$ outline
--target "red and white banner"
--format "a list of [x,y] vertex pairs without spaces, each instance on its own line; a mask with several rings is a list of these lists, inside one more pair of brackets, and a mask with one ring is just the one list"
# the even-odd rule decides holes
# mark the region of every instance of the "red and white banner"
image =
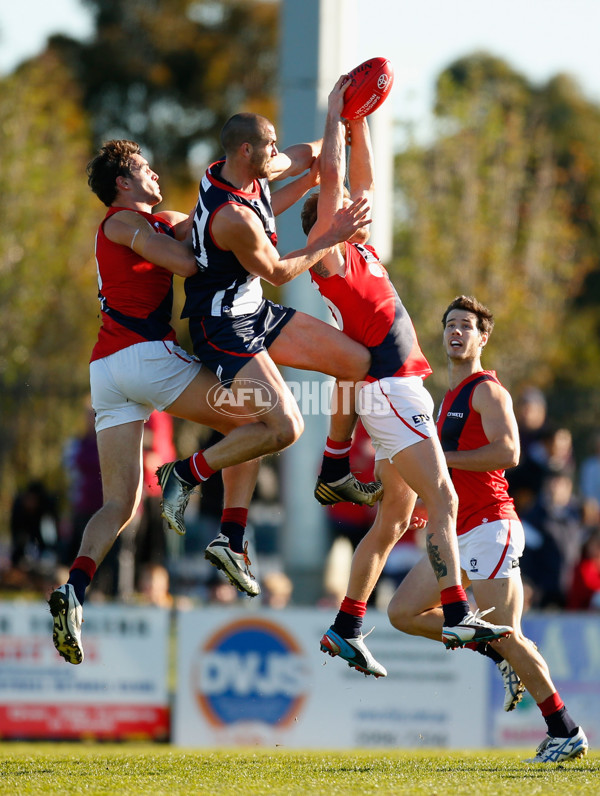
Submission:
[[46,605],[21,602],[0,603],[0,737],[6,739],[65,739],[88,738],[121,740],[128,739],[169,739],[169,716],[167,680],[169,612],[160,608],[116,605],[86,605],[82,636],[85,654],[85,661],[77,666],[67,663],[58,655],[52,643],[52,621]]

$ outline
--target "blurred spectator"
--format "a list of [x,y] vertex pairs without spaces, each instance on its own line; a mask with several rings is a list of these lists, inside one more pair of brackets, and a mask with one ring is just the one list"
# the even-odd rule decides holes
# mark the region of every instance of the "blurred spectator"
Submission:
[[600,433],[596,433],[593,438],[593,452],[582,461],[580,472],[580,478],[579,482],[580,492],[584,505],[584,515],[586,524],[591,525],[600,525]]
[[600,610],[600,526],[593,529],[583,545],[581,559],[574,569],[573,576],[567,602],[567,608],[574,610]]
[[[361,506],[346,502],[327,506],[327,519],[330,541],[329,551],[325,564],[323,580],[324,595],[319,604],[323,607],[338,607],[346,592],[353,552],[363,537],[373,524],[377,511],[376,507]],[[374,480],[374,450],[370,438],[359,419],[354,433],[350,456],[350,469],[360,481],[369,482]],[[372,603],[376,597],[377,586],[370,598]]]
[[281,501],[281,488],[279,468],[279,457],[275,455],[269,455],[262,458],[254,494],[249,509],[249,524],[248,533],[251,545],[257,556],[257,566],[262,559],[263,564],[268,561],[278,561],[280,552],[280,534],[283,515],[283,507]]
[[84,529],[88,521],[102,505],[102,485],[95,429],[95,412],[89,404],[85,409],[85,428],[82,435],[71,438],[65,445],[63,455],[63,463],[68,485],[68,497],[70,516],[67,533],[61,534],[59,542],[59,563],[68,567],[77,555]]
[[286,574],[280,571],[273,571],[265,574],[262,578],[262,589],[261,596],[263,605],[270,608],[279,609],[286,607],[289,603],[293,592],[293,586],[292,582]]
[[143,496],[139,511],[139,519],[135,536],[135,579],[138,590],[140,590],[140,578],[146,567],[167,567],[167,541],[165,525],[161,516],[161,490],[156,477],[156,470],[163,463],[177,458],[173,437],[173,421],[172,416],[164,412],[153,411],[144,426],[143,447]]
[[46,563],[54,565],[56,561],[58,517],[56,497],[49,493],[43,483],[38,480],[32,480],[15,497],[12,504],[10,522],[11,546],[10,555],[12,567],[26,573],[44,570]]
[[[346,537],[351,543],[354,550],[373,523],[377,511],[376,507],[361,506],[350,503],[344,502],[327,507],[331,543],[341,536]],[[367,482],[374,480],[374,450],[370,438],[359,419],[354,433],[350,456],[351,471],[362,481]]]
[[571,432],[565,428],[547,424],[538,430],[536,441],[531,441],[525,453],[521,452],[520,462],[516,467],[506,471],[506,476],[509,486],[509,493],[513,499],[518,513],[523,515],[532,509],[538,498],[547,476],[552,473],[561,472],[573,476],[575,469]]
[[173,599],[169,590],[169,574],[167,569],[163,565],[152,563],[148,563],[143,566],[138,574],[138,593],[142,601],[147,604],[162,607],[168,608],[172,607]]
[[519,430],[522,456],[526,454],[531,444],[538,439],[539,433],[546,423],[547,413],[547,407],[546,400],[542,392],[537,388],[531,386],[523,388],[515,403],[515,414]]
[[531,608],[561,608],[566,606],[568,591],[572,580],[574,568],[579,559],[584,536],[580,507],[573,496],[573,480],[569,472],[548,472],[535,504],[521,516],[525,530],[526,544],[521,563],[523,578],[531,588]]
[[547,411],[546,399],[540,389],[532,386],[526,386],[519,394],[515,402],[514,409],[519,431],[520,444],[521,448],[519,464],[514,468],[507,470],[505,475],[509,484],[509,493],[515,502],[516,509],[519,514],[531,508],[537,497],[541,488],[544,468],[540,466],[536,456],[530,456],[530,449],[533,444],[539,442],[540,436],[546,423]]
[[217,570],[211,567],[210,573],[206,582],[208,603],[212,605],[231,605],[237,603],[241,593]]

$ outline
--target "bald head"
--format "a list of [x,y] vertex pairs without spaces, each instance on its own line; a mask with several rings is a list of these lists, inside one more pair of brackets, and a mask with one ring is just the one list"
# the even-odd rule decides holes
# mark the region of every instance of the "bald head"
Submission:
[[230,155],[236,152],[242,144],[248,143],[254,147],[258,146],[273,135],[273,125],[269,120],[262,116],[252,113],[238,113],[231,117],[225,124],[221,132],[221,143],[226,155]]

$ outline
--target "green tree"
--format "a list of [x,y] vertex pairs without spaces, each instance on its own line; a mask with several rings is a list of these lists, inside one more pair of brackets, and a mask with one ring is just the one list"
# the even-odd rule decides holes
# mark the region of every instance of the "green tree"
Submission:
[[581,302],[583,286],[597,268],[597,233],[594,222],[600,166],[594,144],[600,132],[600,111],[583,99],[572,81],[560,76],[538,90],[500,59],[477,53],[452,64],[438,78],[436,104],[437,124],[433,143],[425,147],[414,145],[397,157],[400,217],[396,232],[396,272],[414,312],[424,347],[437,367],[434,383],[440,392],[445,381],[439,341],[441,311],[459,293],[473,293],[493,308],[499,325],[492,341],[494,365],[513,386],[528,380],[551,392],[558,389],[557,372],[574,388],[590,384],[600,362],[597,331],[593,332],[592,312],[582,320],[577,304]]
[[78,86],[56,56],[49,51],[0,82],[0,147],[4,156],[0,180],[0,210],[3,220],[3,234],[0,240],[0,397],[0,494],[6,507],[17,486],[30,477],[42,477],[54,488],[60,484],[61,446],[82,414],[80,399],[89,389],[87,365],[92,340],[98,325],[97,291],[92,243],[99,210],[84,177],[90,146],[88,126],[82,113]]
[[157,169],[169,168],[165,180],[181,183],[190,180],[190,165],[202,165],[219,153],[219,133],[226,119],[236,111],[251,109],[269,116],[273,115],[277,68],[277,4],[247,0],[85,0],[95,15],[96,33],[91,43],[79,43],[60,36],[53,39],[53,46],[60,48],[79,75],[85,106],[92,118],[95,142],[112,137],[126,137],[139,141],[151,154]]

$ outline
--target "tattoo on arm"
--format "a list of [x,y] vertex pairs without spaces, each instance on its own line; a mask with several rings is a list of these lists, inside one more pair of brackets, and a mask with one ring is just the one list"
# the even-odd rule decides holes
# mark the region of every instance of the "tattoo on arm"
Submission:
[[447,565],[441,557],[438,546],[433,544],[432,541],[433,534],[428,534],[426,540],[426,546],[427,554],[437,580],[447,575],[448,573]]
[[319,276],[326,278],[330,276],[329,271],[323,264],[321,260],[312,266],[312,270]]

